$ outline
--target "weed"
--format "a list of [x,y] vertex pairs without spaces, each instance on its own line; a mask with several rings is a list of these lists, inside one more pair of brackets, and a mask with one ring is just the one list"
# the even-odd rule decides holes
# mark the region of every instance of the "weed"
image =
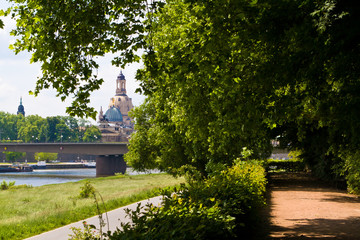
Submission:
[[15,181],[10,181],[8,184],[4,179],[3,181],[0,185],[0,190],[6,190],[10,188],[15,185]]
[[85,182],[84,186],[81,187],[80,196],[80,198],[89,198],[91,196],[95,195],[95,189],[88,180],[86,181]]

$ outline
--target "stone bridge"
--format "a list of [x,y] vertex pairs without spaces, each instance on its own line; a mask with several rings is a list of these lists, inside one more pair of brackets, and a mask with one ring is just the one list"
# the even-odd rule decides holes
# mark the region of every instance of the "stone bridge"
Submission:
[[108,176],[113,175],[116,173],[125,173],[126,169],[126,163],[124,162],[123,155],[128,152],[127,143],[0,143],[0,151],[5,152],[28,152],[32,153],[39,152],[60,153],[81,154],[96,155],[96,176]]

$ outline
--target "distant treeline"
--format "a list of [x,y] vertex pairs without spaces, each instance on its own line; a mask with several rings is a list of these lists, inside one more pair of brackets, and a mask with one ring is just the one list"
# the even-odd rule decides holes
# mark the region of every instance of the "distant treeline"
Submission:
[[17,115],[3,112],[0,111],[0,141],[12,141],[31,142],[93,142],[101,140],[101,134],[98,128],[94,126],[88,121],[68,116],[56,116],[43,118],[43,117],[36,115],[30,115],[25,117],[21,114]]

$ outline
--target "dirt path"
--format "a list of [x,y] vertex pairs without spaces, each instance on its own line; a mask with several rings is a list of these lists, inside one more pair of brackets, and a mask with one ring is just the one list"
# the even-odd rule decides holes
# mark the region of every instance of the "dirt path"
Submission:
[[270,190],[271,188],[269,203],[269,226],[268,233],[271,239],[289,239],[293,240],[302,239],[328,240],[329,239],[343,239],[360,240],[360,198],[348,194],[344,191],[331,187],[315,179],[304,173],[298,174],[276,174],[271,176],[270,181]]

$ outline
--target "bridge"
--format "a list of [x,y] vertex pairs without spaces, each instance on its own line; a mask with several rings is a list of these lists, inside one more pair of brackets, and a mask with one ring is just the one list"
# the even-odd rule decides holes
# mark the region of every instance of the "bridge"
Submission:
[[0,143],[0,151],[5,152],[28,152],[32,153],[39,152],[60,153],[81,154],[92,155],[96,155],[96,177],[105,176],[110,176],[116,173],[125,173],[126,169],[126,164],[123,158],[123,155],[128,152],[127,143]]

